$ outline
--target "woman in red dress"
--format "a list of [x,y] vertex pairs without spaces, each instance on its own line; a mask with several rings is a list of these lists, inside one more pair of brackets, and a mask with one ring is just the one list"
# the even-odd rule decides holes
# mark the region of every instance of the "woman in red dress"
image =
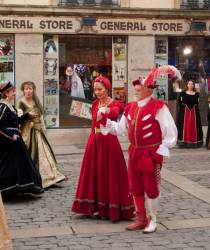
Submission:
[[125,161],[117,136],[109,134],[103,135],[101,132],[100,124],[97,120],[97,113],[101,112],[110,119],[117,121],[120,113],[123,109],[123,105],[118,101],[111,99],[109,92],[111,85],[108,79],[102,76],[98,76],[94,82],[94,92],[97,98],[92,105],[92,123],[91,132],[87,144],[81,168],[76,195],[72,209],[73,212],[90,216],[96,214],[101,218],[109,219],[112,221],[118,221],[124,219],[131,219],[133,216],[134,207],[132,198],[129,193],[129,189],[126,165]]

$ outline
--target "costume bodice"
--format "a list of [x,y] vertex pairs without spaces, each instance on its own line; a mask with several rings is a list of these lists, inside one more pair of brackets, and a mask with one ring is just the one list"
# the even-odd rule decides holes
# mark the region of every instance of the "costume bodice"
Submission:
[[0,126],[4,127],[9,128],[19,129],[19,122],[18,117],[16,111],[17,110],[13,111],[5,104],[6,103],[0,102]]
[[32,106],[28,105],[25,101],[20,100],[18,103],[18,108],[22,109],[24,114],[28,112],[33,112],[37,115],[35,116],[37,117],[33,118],[33,128],[38,129],[40,130],[41,128],[41,115],[42,115],[40,110],[35,104]]
[[134,102],[130,103],[126,106],[124,115],[126,116],[128,124],[128,133],[129,139],[132,145],[138,148],[138,147],[153,146],[159,144],[162,142],[161,131],[159,123],[155,118],[157,113],[159,109],[163,107],[164,103],[163,102],[159,100],[151,99],[147,104],[141,107],[139,107],[137,102]]
[[186,91],[182,91],[184,92],[181,92],[179,100],[180,104],[184,104],[190,109],[191,109],[196,105],[198,105],[199,99],[199,93],[196,92],[194,95],[188,94],[187,95]]
[[[110,113],[108,115],[107,113],[107,118],[111,119],[109,120],[117,121],[119,117],[120,113],[124,112],[123,111],[124,104],[119,101],[115,100],[113,100],[106,106],[110,109]],[[100,126],[100,124],[97,120],[97,113],[99,109],[99,100],[95,100],[92,105],[92,129],[101,127]]]

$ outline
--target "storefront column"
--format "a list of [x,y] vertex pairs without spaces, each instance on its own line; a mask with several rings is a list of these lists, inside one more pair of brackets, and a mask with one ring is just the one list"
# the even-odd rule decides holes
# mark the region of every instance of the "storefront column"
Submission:
[[41,102],[43,103],[43,34],[15,34],[15,78],[17,93],[17,98],[22,94],[20,90],[21,83],[25,81],[33,81],[35,84],[37,89],[36,90],[37,94],[39,97]]
[[154,54],[155,38],[152,36],[129,36],[128,39],[128,101],[132,101],[134,96],[134,90],[132,85],[132,81],[136,79],[140,76],[146,76],[151,69],[154,65]]

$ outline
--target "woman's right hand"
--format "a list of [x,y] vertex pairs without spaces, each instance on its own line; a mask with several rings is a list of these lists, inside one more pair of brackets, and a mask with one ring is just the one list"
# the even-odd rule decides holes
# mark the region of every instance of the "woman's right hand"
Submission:
[[16,134],[14,134],[12,139],[13,141],[17,141],[17,140],[20,136]]
[[34,111],[30,111],[32,112],[29,112],[30,118],[32,119],[36,117],[37,115]]

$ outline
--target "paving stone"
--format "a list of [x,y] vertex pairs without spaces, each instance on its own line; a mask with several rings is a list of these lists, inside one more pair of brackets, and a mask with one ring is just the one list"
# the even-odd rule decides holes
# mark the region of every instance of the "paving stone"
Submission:
[[[9,227],[14,239],[14,250],[34,249],[41,250],[60,250],[111,249],[144,250],[193,249],[197,250],[202,249],[210,249],[210,225],[207,224],[210,217],[210,204],[204,201],[205,197],[200,199],[193,194],[181,189],[177,182],[179,180],[188,180],[196,184],[195,186],[204,190],[210,190],[209,184],[210,158],[209,152],[204,148],[193,150],[180,149],[176,148],[172,150],[171,157],[166,159],[164,168],[179,177],[180,176],[185,178],[175,178],[174,183],[169,182],[170,180],[162,179],[161,186],[161,196],[159,200],[158,219],[158,223],[169,223],[171,226],[174,222],[176,226],[168,230],[164,227],[158,227],[158,231],[150,235],[144,235],[141,231],[135,232],[129,232],[124,230],[125,222],[116,225],[111,223],[98,220],[85,219],[81,217],[76,217],[70,212],[75,193],[84,149],[81,148],[77,154],[68,150],[69,155],[62,156],[57,154],[57,157],[61,171],[68,176],[68,180],[52,188],[46,190],[42,198],[20,197],[16,197],[4,201],[7,214]],[[202,219],[199,224],[186,227],[189,223],[197,219]],[[71,225],[78,229],[78,234],[74,235],[71,229]],[[193,174],[180,174],[186,171],[193,171]],[[127,153],[126,149],[127,145],[123,145],[125,154],[127,159]],[[19,231],[21,238],[12,234]],[[92,231],[88,232],[88,225],[92,225]],[[183,221],[182,226],[177,224],[177,221]],[[74,152],[77,148],[71,148]]]

